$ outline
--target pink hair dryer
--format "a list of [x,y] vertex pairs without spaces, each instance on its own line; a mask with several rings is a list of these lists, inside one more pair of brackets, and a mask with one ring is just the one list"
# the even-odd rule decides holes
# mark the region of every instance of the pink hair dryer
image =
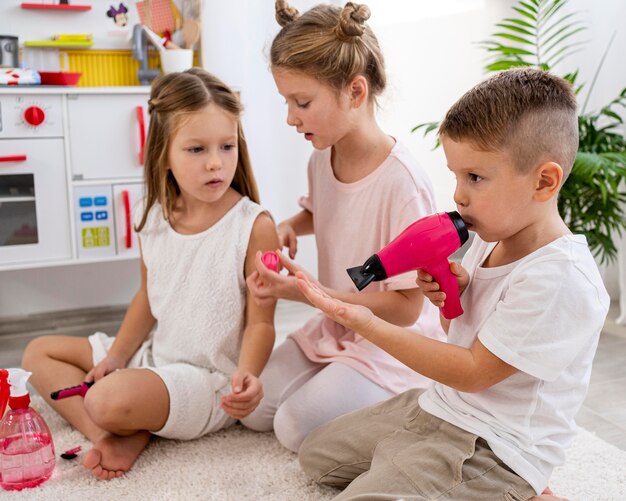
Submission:
[[431,275],[439,284],[440,290],[446,293],[446,301],[441,310],[444,317],[448,319],[456,318],[463,313],[460,301],[457,279],[450,270],[448,258],[467,241],[469,234],[465,223],[457,211],[434,214],[420,219],[409,226],[391,242],[376,254],[372,255],[362,266],[351,268],[347,270],[357,289],[361,290],[373,281],[379,281],[413,270],[422,269]]

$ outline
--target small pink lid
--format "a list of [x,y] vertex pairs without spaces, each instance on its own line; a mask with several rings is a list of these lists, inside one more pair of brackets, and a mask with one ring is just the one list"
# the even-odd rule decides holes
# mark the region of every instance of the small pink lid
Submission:
[[262,255],[261,259],[264,265],[269,269],[275,272],[279,272],[278,271],[279,258],[276,252],[272,251],[267,251]]

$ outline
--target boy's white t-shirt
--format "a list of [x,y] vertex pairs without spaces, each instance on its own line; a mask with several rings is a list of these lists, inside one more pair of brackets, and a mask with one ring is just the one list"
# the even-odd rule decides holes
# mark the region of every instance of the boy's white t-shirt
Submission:
[[460,298],[465,313],[451,322],[447,342],[469,348],[477,337],[486,348],[496,356],[520,371],[488,389],[475,393],[465,393],[435,382],[419,399],[420,406],[426,411],[485,439],[495,454],[539,493],[545,488],[554,467],[564,462],[564,450],[573,439],[576,431],[574,419],[585,397],[590,377],[592,362],[609,305],[609,297],[583,235],[569,235],[560,238],[517,261],[501,267],[485,268],[480,266],[497,244],[483,242],[477,235],[462,262],[470,276],[470,283]]

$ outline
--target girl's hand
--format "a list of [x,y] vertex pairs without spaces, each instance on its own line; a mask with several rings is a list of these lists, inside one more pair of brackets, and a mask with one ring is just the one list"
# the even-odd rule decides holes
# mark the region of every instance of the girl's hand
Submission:
[[221,398],[221,407],[228,415],[236,419],[241,419],[253,412],[260,402],[263,396],[263,392],[262,385],[258,377],[249,372],[245,372],[237,370],[231,377],[231,382],[232,390],[230,394],[226,395]]
[[[276,250],[279,261],[279,269],[285,268],[288,272],[288,275],[280,274],[268,269],[261,260],[261,254],[259,251],[255,257],[256,271],[249,275],[246,280],[248,288],[256,304],[260,306],[266,306],[274,302],[278,299],[285,299],[302,302],[305,300],[296,283],[295,274],[297,271],[306,274],[303,268],[298,265],[281,252]],[[307,274],[310,281],[315,282],[315,280]]]
[[107,355],[102,361],[95,366],[86,374],[85,378],[85,382],[97,381],[108,374],[115,371],[126,367],[126,362],[121,359],[121,358],[110,355]]
[[[418,269],[416,282],[420,289],[424,294],[433,304],[439,308],[443,307],[446,298],[446,294],[440,291],[440,286],[429,273]],[[457,278],[459,289],[459,295],[462,293],[469,283],[469,275],[465,269],[459,264],[455,262],[450,262],[450,270]]]
[[289,251],[289,258],[294,259],[297,252],[297,236],[292,226],[285,222],[281,222],[277,227],[278,236],[279,240],[279,246],[282,250],[283,247],[288,247]]
[[371,310],[364,306],[347,303],[334,298],[321,289],[318,285],[314,283],[303,273],[296,272],[297,284],[299,288],[312,305],[319,309],[333,320],[357,332],[364,337],[367,338],[373,327],[376,317]]

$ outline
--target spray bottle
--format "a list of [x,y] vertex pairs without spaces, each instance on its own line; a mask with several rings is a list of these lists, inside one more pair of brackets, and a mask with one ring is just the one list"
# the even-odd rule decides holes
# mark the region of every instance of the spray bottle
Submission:
[[[32,373],[19,369],[0,369],[0,486],[7,490],[17,490],[34,487],[49,479],[54,469],[55,463],[55,455],[54,446],[49,428],[41,416],[30,406],[30,398],[25,384]],[[7,402],[11,410],[4,415]]]

